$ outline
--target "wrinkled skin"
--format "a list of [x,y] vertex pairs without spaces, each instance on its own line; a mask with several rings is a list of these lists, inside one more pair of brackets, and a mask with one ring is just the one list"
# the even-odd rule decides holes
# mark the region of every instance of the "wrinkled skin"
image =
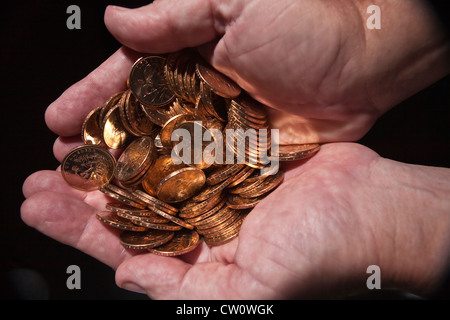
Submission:
[[[204,243],[194,251],[178,258],[158,256],[124,249],[117,239],[118,232],[102,224],[95,217],[96,210],[102,210],[107,200],[100,192],[83,192],[70,188],[56,171],[41,171],[29,176],[23,188],[26,199],[21,210],[23,221],[49,236],[74,247],[116,269],[116,281],[119,286],[161,299],[211,299],[216,298],[275,299],[309,297],[340,297],[360,292],[366,288],[367,266],[374,264],[381,266],[383,287],[398,287],[420,293],[429,291],[439,282],[448,263],[450,219],[448,213],[449,169],[408,165],[384,159],[361,145],[334,141],[353,141],[363,136],[379,116],[395,102],[411,93],[406,90],[396,97],[390,92],[381,100],[375,84],[384,83],[379,87],[395,85],[398,80],[374,71],[376,66],[388,70],[397,55],[389,55],[383,65],[371,49],[360,8],[351,1],[189,1],[165,1],[133,10],[109,7],[105,14],[105,23],[112,34],[129,49],[122,48],[96,70],[70,88],[46,110],[46,121],[50,129],[61,136],[54,144],[55,157],[59,160],[81,141],[78,137],[82,121],[90,110],[124,87],[132,63],[141,55],[134,51],[158,53],[170,52],[188,46],[196,46],[212,65],[232,78],[255,98],[271,107],[270,115],[273,126],[280,129],[280,142],[336,142],[323,145],[321,151],[311,159],[284,164],[285,182],[257,206],[245,220],[238,238],[224,245],[210,248]],[[422,88],[434,79],[422,77]],[[411,91],[421,88],[415,79]]]

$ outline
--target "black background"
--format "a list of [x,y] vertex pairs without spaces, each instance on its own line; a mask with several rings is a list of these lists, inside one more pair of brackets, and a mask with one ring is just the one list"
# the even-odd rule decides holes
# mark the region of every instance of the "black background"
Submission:
[[[81,252],[53,240],[25,225],[20,218],[20,206],[24,199],[21,188],[26,177],[37,170],[54,169],[60,164],[53,158],[52,147],[56,135],[47,129],[44,120],[45,108],[71,85],[80,80],[118,49],[120,45],[108,32],[103,22],[104,8],[110,3],[134,8],[146,4],[146,1],[73,1],[47,0],[18,2],[4,6],[0,15],[1,49],[0,69],[1,73],[1,154],[0,251],[0,295],[4,299],[146,299],[145,296],[120,289],[115,284],[113,270]],[[450,76],[442,80],[400,104],[380,119],[373,128],[360,142],[388,158],[404,162],[426,165],[450,167]],[[66,286],[66,268],[73,263],[81,268],[81,290],[69,290]],[[69,30],[66,26],[67,6],[77,4],[81,10],[81,30]]]

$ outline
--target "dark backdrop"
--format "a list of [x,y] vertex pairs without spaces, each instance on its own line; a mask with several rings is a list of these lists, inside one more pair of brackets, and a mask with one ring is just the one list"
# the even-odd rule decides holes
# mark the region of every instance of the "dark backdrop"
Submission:
[[[67,87],[84,77],[120,47],[119,43],[108,34],[103,22],[104,9],[108,3],[132,7],[144,5],[147,1],[80,1],[46,0],[17,2],[13,5],[3,5],[0,17],[1,45],[1,119],[1,189],[0,220],[1,234],[0,294],[2,298],[17,299],[144,299],[142,295],[130,293],[115,286],[114,271],[79,251],[55,241],[27,226],[21,221],[19,212],[23,197],[21,190],[22,184],[26,177],[37,170],[54,169],[60,164],[53,157],[52,146],[56,136],[46,128],[44,121],[44,111]],[[450,167],[450,93],[450,77],[449,76],[402,103],[380,119],[373,129],[360,141],[385,157],[404,162],[427,165]],[[73,263],[81,267],[81,290],[68,290],[66,286],[66,268]],[[66,26],[66,9],[71,3],[81,7],[81,30],[68,30]]]

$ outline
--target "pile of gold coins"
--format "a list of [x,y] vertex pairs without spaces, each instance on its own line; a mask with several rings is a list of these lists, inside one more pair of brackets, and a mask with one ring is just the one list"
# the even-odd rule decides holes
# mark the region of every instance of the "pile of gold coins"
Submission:
[[[275,160],[285,161],[303,159],[313,156],[319,149],[319,144],[289,145],[278,145],[276,154],[272,153],[271,129],[267,118],[266,107],[253,99],[231,80],[210,66],[193,50],[182,50],[166,55],[150,55],[138,59],[132,67],[125,91],[114,94],[102,105],[92,110],[87,116],[81,129],[84,145],[75,148],[66,155],[61,165],[63,178],[73,187],[87,191],[98,190],[104,193],[110,200],[103,211],[97,213],[97,218],[105,224],[123,230],[119,239],[123,246],[130,249],[144,249],[159,255],[172,256],[178,255],[194,250],[203,239],[210,246],[223,244],[235,238],[239,233],[242,223],[251,210],[283,181],[284,174]],[[119,149],[123,152],[116,159],[108,149]],[[231,131],[233,136],[226,136]]]

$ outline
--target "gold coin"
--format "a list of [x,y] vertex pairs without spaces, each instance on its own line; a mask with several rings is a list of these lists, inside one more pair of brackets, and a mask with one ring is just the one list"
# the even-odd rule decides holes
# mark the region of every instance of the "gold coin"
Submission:
[[85,145],[100,145],[103,141],[102,135],[102,131],[100,127],[99,117],[103,106],[99,106],[91,111],[87,116],[84,121],[82,125],[82,139]]
[[145,227],[149,229],[157,230],[178,231],[183,229],[183,226],[174,223],[169,221],[168,223],[157,223],[143,219],[137,219],[133,222],[137,225],[139,225]]
[[223,74],[219,72],[202,60],[199,60],[196,64],[196,72],[200,79],[211,88],[213,92],[222,97],[227,98],[234,98],[238,96],[241,92],[241,88],[233,81]]
[[226,199],[225,198],[221,198],[221,201],[216,205],[215,205],[210,209],[204,212],[199,215],[197,215],[187,218],[185,218],[186,222],[187,222],[195,226],[200,221],[216,213],[224,207],[226,203],[225,201]]
[[195,218],[202,215],[202,218],[196,219],[190,221],[198,221],[206,217],[215,212],[214,209],[218,209],[222,206],[222,202],[224,202],[224,197],[222,193],[218,193],[217,195],[211,197],[206,200],[201,202],[197,202],[190,200],[186,203],[184,205],[180,210],[179,216],[186,219],[186,220]]
[[275,157],[278,156],[279,161],[288,161],[305,159],[311,157],[317,153],[320,149],[320,144],[281,144],[277,147],[279,148],[278,154],[271,155]]
[[146,106],[162,107],[171,103],[175,98],[175,96],[168,86],[168,82],[165,75],[165,67],[166,59],[161,56],[149,56],[141,58],[136,61],[131,70],[129,77],[130,81],[130,89],[139,101]]
[[123,91],[116,93],[109,98],[102,107],[99,116],[99,122],[101,131],[103,132],[103,123],[106,115],[113,107],[117,105],[124,93]]
[[120,236],[120,241],[122,245],[126,248],[133,249],[146,249],[155,247],[160,246],[170,241],[175,235],[173,231],[155,230],[148,230],[143,232],[124,231]]
[[267,107],[254,99],[247,94],[243,94],[236,98],[231,101],[231,108],[239,109],[241,113],[243,113],[255,118],[265,119],[267,116]]
[[163,108],[153,109],[146,106],[142,106],[142,109],[145,114],[150,121],[155,124],[162,127],[166,122],[176,115],[177,114],[174,114],[171,108],[165,109],[167,108]]
[[214,237],[222,234],[224,229],[225,230],[226,230],[235,224],[239,223],[240,215],[241,217],[240,210],[236,210],[232,209],[231,213],[219,220],[213,224],[201,229],[197,229],[197,232],[201,235],[205,237]]
[[72,149],[64,158],[61,165],[61,173],[65,181],[74,188],[86,191],[91,191],[110,182],[113,177],[114,169],[116,161],[109,151],[99,146],[89,145],[84,145]]
[[230,182],[227,186],[227,188],[235,187],[236,186],[242,182],[248,177],[255,171],[255,168],[249,167],[250,166],[245,166],[242,170],[237,173],[234,177],[230,178]]
[[159,214],[162,217],[173,222],[174,223],[187,229],[194,229],[194,226],[189,223],[188,223],[182,219],[167,213],[158,208],[154,208],[152,209],[155,213]]
[[140,175],[143,176],[155,159],[157,155],[156,148],[152,139],[148,136],[144,136],[135,140],[128,145],[119,158],[114,173],[116,178],[120,181],[124,181],[126,182]]
[[99,186],[98,189],[100,191],[111,198],[118,200],[118,201],[134,207],[136,208],[143,209],[145,208],[145,206],[139,203],[132,200],[128,197],[123,196],[117,193],[110,190],[111,189],[106,188],[103,186]]
[[276,174],[269,176],[261,183],[252,189],[245,192],[240,192],[240,196],[244,198],[251,198],[260,196],[265,194],[274,189],[280,185],[284,178],[284,174],[282,171],[278,171]]
[[227,197],[226,204],[229,208],[238,209],[242,210],[243,209],[247,209],[254,208],[265,196],[266,195],[259,196],[261,197],[245,198],[241,197],[238,193],[234,195],[230,195]]
[[206,230],[210,230],[220,225],[225,222],[229,219],[237,214],[239,214],[239,211],[233,209],[226,206],[225,206],[215,214],[203,220],[199,221],[196,225],[196,229],[199,234],[210,233],[215,230],[213,230],[210,232],[206,232]]
[[144,206],[145,208],[146,204],[146,203],[142,201],[129,191],[128,190],[117,186],[113,184],[110,183],[103,186],[104,188],[122,196],[132,201],[140,204]]
[[214,185],[218,183],[227,179],[237,172],[245,167],[245,165],[243,164],[230,164],[219,167],[208,175],[206,182],[209,185]]
[[136,225],[130,221],[126,219],[119,217],[116,213],[108,211],[101,211],[96,214],[97,219],[106,224],[113,227],[120,229],[134,231],[145,231],[148,229],[147,228],[140,226]]
[[192,201],[196,201],[201,202],[199,201],[204,201],[221,192],[229,185],[231,181],[229,179],[214,185],[209,185],[205,187],[202,191],[191,198]]
[[183,163],[177,164],[174,163],[170,155],[163,155],[156,159],[153,164],[150,168],[147,175],[144,178],[142,182],[142,186],[147,193],[151,195],[156,196],[156,189],[158,185],[161,181],[163,179],[172,172],[187,166]]
[[152,211],[147,209],[138,209],[128,205],[121,203],[107,203],[105,207],[109,210],[116,213],[120,217],[130,220],[136,223],[136,221],[144,221],[146,222],[160,224],[169,222],[170,221],[164,218]]
[[107,146],[113,149],[119,149],[125,146],[133,140],[134,136],[125,129],[122,122],[120,114],[119,105],[116,105],[110,109],[103,120],[102,126],[103,128],[103,139]]
[[157,208],[171,215],[176,215],[178,211],[178,209],[165,202],[150,195],[140,190],[135,190],[133,194],[139,198],[141,200],[147,204],[147,205],[150,209]]
[[169,119],[163,126],[160,133],[161,142],[164,147],[171,149],[172,147],[172,134],[177,127],[183,123],[183,122],[196,120],[196,116],[189,114],[179,114]]
[[174,238],[166,244],[159,246],[155,248],[149,248],[148,250],[153,253],[158,255],[167,256],[175,256],[187,253],[195,249],[201,242],[200,236],[196,231],[192,230],[183,229],[175,234]]
[[126,96],[125,103],[125,110],[126,118],[130,125],[133,134],[138,136],[149,135],[153,132],[153,124],[144,111],[144,108],[132,93]]
[[[195,166],[201,169],[208,169],[215,161],[215,152],[218,145],[222,145],[222,126],[217,122],[211,122],[207,123],[196,120],[185,120],[175,125],[171,138],[175,141],[171,141],[171,147],[175,154],[182,159],[189,157],[187,163]],[[211,137],[211,142],[203,139],[206,135],[207,132],[209,137]],[[206,147],[214,152],[205,152]],[[191,140],[185,141],[186,136]],[[179,150],[178,146],[182,146]]]
[[211,246],[215,246],[222,245],[232,240],[238,236],[242,224],[246,216],[247,215],[241,215],[236,222],[230,225],[226,228],[222,230],[220,234],[216,234],[210,235],[205,236],[204,239],[207,245]]
[[201,169],[194,167],[185,167],[170,173],[160,181],[156,189],[157,197],[163,201],[170,203],[178,203],[186,200],[199,192],[205,183],[206,177],[204,173]]

